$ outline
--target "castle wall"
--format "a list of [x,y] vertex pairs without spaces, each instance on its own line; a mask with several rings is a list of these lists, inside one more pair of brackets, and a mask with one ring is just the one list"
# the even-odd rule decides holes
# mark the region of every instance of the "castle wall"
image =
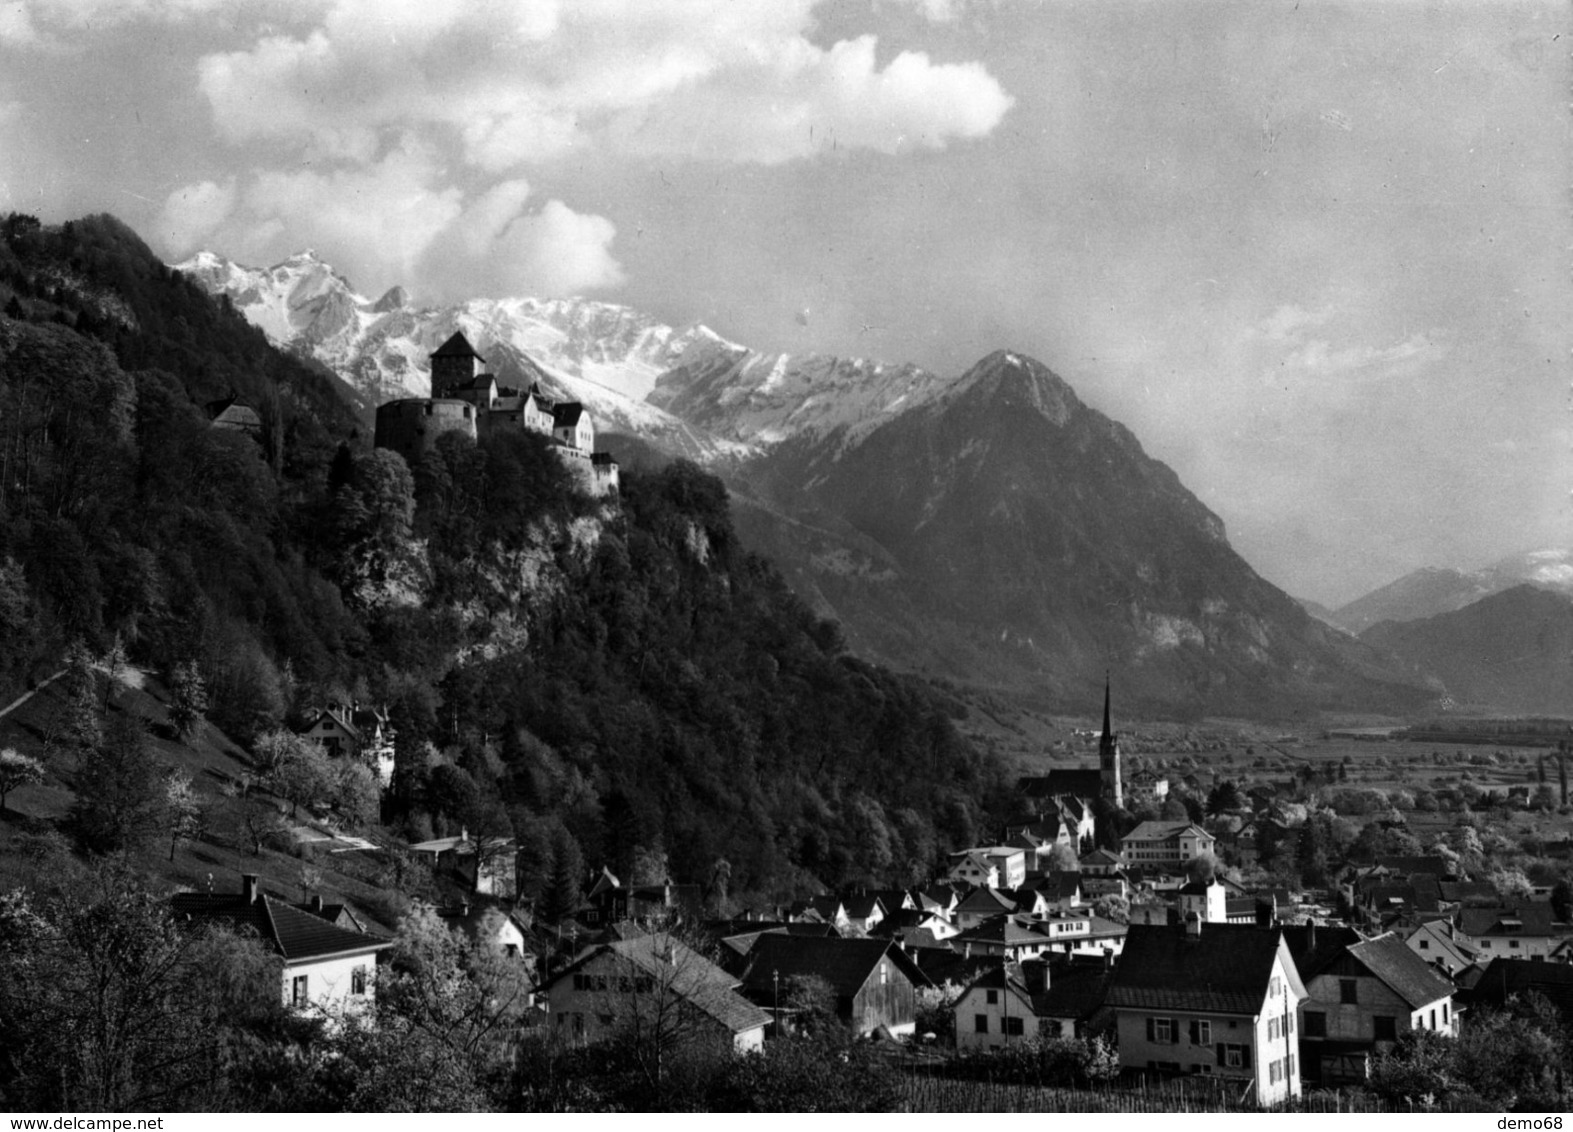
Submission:
[[478,421],[475,407],[459,400],[439,399],[401,399],[380,405],[376,413],[374,446],[398,452],[411,466],[444,435],[453,431],[468,436],[472,441],[478,438]]

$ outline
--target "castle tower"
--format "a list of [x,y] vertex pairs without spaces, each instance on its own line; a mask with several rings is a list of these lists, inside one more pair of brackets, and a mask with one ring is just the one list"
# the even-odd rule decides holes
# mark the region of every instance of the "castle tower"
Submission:
[[450,390],[466,384],[483,372],[485,361],[474,349],[462,332],[456,331],[446,342],[430,355],[431,377],[431,396],[436,399],[448,396]]
[[1115,806],[1123,806],[1119,748],[1116,737],[1111,728],[1110,695],[1110,685],[1107,673],[1102,731],[1099,742],[1099,767],[1102,795],[1112,801]]

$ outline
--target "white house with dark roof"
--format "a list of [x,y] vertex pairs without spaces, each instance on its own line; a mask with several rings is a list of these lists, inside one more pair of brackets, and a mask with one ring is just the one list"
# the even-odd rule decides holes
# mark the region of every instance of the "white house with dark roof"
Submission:
[[1498,957],[1516,959],[1549,958],[1573,932],[1569,925],[1556,920],[1550,904],[1525,902],[1516,906],[1488,908],[1464,907],[1457,912],[1454,922],[1457,938],[1475,949],[1482,963]]
[[742,1052],[761,1049],[769,1014],[737,993],[738,981],[678,939],[663,931],[602,944],[585,952],[542,987],[540,993],[548,1005],[548,1032],[556,1039],[581,1045],[613,1036],[631,1024],[664,1031],[685,1051],[705,1046]]
[[1273,1105],[1301,1094],[1295,1019],[1306,992],[1280,929],[1244,925],[1204,924],[1194,915],[1179,925],[1131,925],[1109,984],[1106,1004],[1115,1011],[1121,1067],[1168,1075],[1191,1074],[1232,1079],[1260,1105]]
[[1399,935],[1389,932],[1371,939],[1347,943],[1311,960],[1305,978],[1309,998],[1303,1004],[1302,1034],[1303,1070],[1307,1079],[1328,1086],[1363,1083],[1375,1056],[1390,1050],[1406,1032],[1425,1030],[1456,1037],[1458,1020],[1453,1002],[1454,984],[1414,952]]
[[1131,866],[1146,868],[1164,868],[1179,869],[1192,859],[1215,851],[1216,839],[1199,826],[1187,821],[1149,821],[1141,823],[1121,839],[1120,851]]
[[374,969],[379,953],[393,946],[394,941],[383,936],[341,928],[321,915],[261,892],[256,875],[243,875],[240,893],[176,893],[170,900],[175,921],[195,924],[220,923],[239,930],[254,932],[268,948],[282,958],[281,989],[284,1002],[296,1009],[329,1011],[370,1007],[375,991]]
[[1447,977],[1456,979],[1462,972],[1476,964],[1479,957],[1472,944],[1460,938],[1451,921],[1444,919],[1425,921],[1412,930],[1406,940],[1406,945],[1422,959]]

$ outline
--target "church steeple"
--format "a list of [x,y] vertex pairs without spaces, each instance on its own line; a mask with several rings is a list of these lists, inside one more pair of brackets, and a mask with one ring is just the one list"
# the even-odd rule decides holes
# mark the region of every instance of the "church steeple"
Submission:
[[1111,696],[1109,675],[1106,671],[1106,680],[1102,730],[1099,741],[1099,760],[1100,780],[1103,796],[1112,801],[1115,806],[1123,806],[1119,747],[1111,725]]

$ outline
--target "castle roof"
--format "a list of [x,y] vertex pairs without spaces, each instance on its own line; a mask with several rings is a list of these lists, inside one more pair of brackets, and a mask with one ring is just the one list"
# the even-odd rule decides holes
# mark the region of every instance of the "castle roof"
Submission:
[[434,358],[441,357],[470,357],[484,362],[484,358],[479,355],[461,331],[457,331],[430,355]]
[[552,410],[554,427],[572,427],[577,425],[585,409],[581,402],[563,402],[555,405]]

